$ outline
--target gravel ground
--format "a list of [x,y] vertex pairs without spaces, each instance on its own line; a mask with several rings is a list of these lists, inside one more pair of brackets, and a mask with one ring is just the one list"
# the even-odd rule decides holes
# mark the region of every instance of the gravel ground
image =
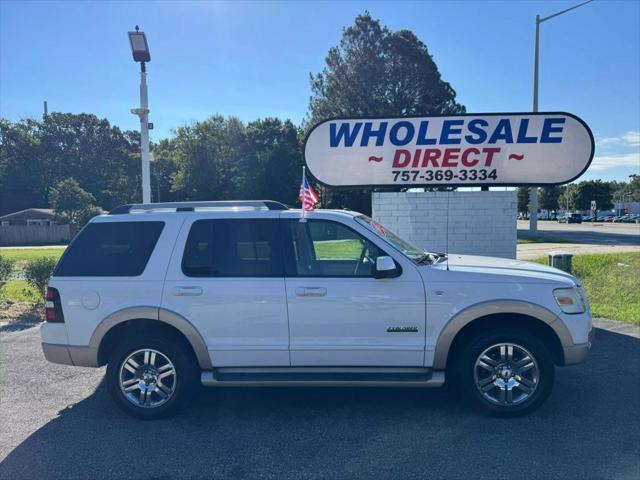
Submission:
[[119,479],[226,478],[320,479],[341,478],[553,479],[640,478],[640,340],[632,326],[612,331],[598,330],[594,348],[585,364],[558,369],[555,390],[543,408],[525,418],[505,420],[482,416],[458,404],[444,390],[324,388],[208,389],[181,416],[163,421],[141,422],[122,414],[109,399],[103,381],[104,369],[87,369],[49,364],[42,358],[37,327],[0,332],[0,479]]
[[43,320],[43,313],[44,307],[40,304],[32,302],[16,302],[9,300],[0,300],[0,331],[15,329],[21,329],[27,324],[33,325]]

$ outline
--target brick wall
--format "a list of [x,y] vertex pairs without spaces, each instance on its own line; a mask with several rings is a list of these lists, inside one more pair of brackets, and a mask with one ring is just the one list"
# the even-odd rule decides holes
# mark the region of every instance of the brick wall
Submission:
[[[456,253],[515,258],[516,254],[517,227],[516,223],[517,209],[517,200],[516,191],[474,191],[472,192],[405,192],[397,193],[375,192],[372,197],[372,215],[375,220],[386,226],[399,235],[420,247],[429,250]],[[447,250],[447,217],[449,234]],[[450,212],[447,216],[447,204]]]

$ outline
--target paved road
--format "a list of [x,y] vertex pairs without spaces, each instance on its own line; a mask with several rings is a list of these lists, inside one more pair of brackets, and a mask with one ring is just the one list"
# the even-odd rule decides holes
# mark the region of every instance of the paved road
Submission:
[[[587,222],[580,224],[561,224],[554,221],[538,221],[538,232],[535,236],[562,239],[568,242],[613,245],[640,245],[640,224],[606,223],[593,223]],[[529,221],[517,221],[518,236],[529,236]]]
[[573,255],[586,254],[599,254],[616,253],[635,252],[640,253],[640,245],[626,245],[594,244],[581,243],[577,244],[571,243],[560,243],[547,242],[543,243],[539,243],[517,244],[517,258],[521,260],[531,260],[547,256],[550,252],[557,251],[572,253]]
[[526,418],[506,420],[480,416],[451,401],[444,391],[412,389],[210,389],[181,417],[157,422],[136,421],[119,412],[108,398],[102,378],[104,371],[51,365],[41,357],[37,328],[1,334],[0,479],[124,479],[221,478],[325,479],[338,478],[557,479],[640,478],[640,338],[599,330],[596,345],[586,364],[559,370],[554,392],[543,408]]

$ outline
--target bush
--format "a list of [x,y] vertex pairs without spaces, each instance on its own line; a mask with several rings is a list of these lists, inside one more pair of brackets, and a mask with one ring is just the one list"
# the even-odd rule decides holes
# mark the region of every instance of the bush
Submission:
[[50,257],[39,257],[28,262],[24,271],[27,282],[34,287],[44,296],[46,287],[49,279],[52,274],[57,262],[56,260]]
[[8,279],[13,270],[14,262],[13,260],[0,256],[0,282],[5,281]]

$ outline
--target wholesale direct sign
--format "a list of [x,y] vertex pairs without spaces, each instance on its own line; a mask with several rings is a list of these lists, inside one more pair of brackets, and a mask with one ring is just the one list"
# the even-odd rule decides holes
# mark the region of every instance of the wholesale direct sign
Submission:
[[594,153],[594,139],[589,127],[579,117],[567,113],[517,113],[471,114],[448,116],[385,118],[331,119],[316,125],[308,135],[305,144],[305,160],[307,167],[319,182],[331,186],[453,185],[458,186],[513,185],[546,185],[567,183],[577,178],[588,168]]

